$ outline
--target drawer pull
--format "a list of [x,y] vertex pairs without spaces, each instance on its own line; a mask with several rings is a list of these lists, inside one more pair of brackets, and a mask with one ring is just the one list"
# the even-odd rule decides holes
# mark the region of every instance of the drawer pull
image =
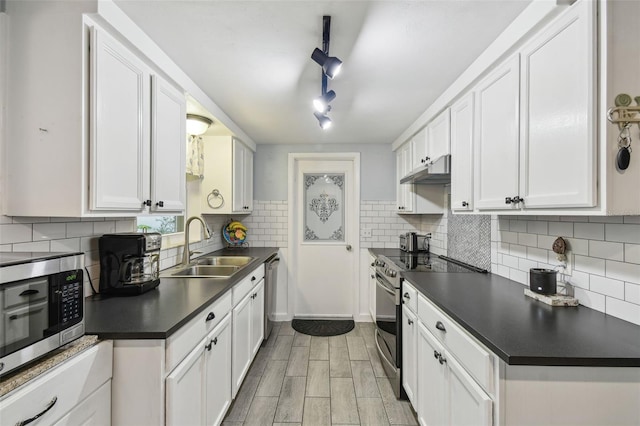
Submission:
[[206,318],[206,322],[210,321],[214,319],[215,319],[215,315],[214,312],[209,312],[209,313]]
[[408,292],[405,292],[403,296],[405,298],[408,300],[410,300],[410,296]]
[[212,341],[214,345],[217,345],[217,342],[218,340],[216,336]]
[[48,405],[43,411],[28,419],[20,422],[16,423],[16,426],[23,426],[29,424],[33,422],[42,416],[51,409],[55,405],[57,401],[57,397],[53,397],[53,398]]
[[435,350],[434,350],[433,354],[435,359],[437,359],[441,356],[440,353]]
[[38,291],[40,290],[33,289],[29,289],[20,293],[19,296],[29,296],[34,295],[40,292]]
[[210,341],[206,346],[205,344],[205,348],[208,350],[206,351],[211,351],[212,347],[212,341]]
[[438,361],[439,359],[439,363],[442,365],[447,362],[446,358],[445,358],[441,355],[440,354]]
[[439,330],[446,332],[446,329],[444,325],[441,321],[437,321],[436,325],[434,326]]
[[256,277],[254,276],[252,276],[251,281],[255,281],[256,279]]
[[413,321],[410,319],[408,319],[408,324],[411,325],[413,324]]

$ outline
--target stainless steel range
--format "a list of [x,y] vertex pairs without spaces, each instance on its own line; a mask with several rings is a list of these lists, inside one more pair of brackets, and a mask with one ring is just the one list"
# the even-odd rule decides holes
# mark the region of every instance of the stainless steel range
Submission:
[[405,271],[435,273],[462,272],[472,273],[477,272],[486,273],[487,271],[447,257],[423,253],[402,253],[397,256],[387,256],[379,255],[375,261],[376,273],[376,341],[378,352],[397,398],[407,399],[402,385],[401,367],[402,357],[402,338],[401,334],[402,314],[402,298],[401,291],[403,278],[401,272]]

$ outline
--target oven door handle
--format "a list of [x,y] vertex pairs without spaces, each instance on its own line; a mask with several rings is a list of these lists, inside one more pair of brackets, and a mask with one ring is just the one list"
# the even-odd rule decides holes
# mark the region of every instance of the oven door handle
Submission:
[[376,329],[376,334],[374,338],[376,346],[377,346],[378,352],[381,356],[379,357],[386,362],[391,368],[394,372],[397,372],[397,369],[393,363],[384,356],[384,353],[378,341],[378,337],[382,338],[381,334],[380,334],[379,330]]
[[385,291],[391,295],[395,297],[396,295],[395,291],[391,290],[378,278],[376,278],[377,284],[377,286],[381,288]]

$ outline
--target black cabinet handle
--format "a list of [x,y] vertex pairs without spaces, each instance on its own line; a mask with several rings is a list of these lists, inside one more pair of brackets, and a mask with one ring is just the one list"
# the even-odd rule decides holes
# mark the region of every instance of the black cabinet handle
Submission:
[[206,322],[213,320],[215,317],[215,316],[214,312],[209,312],[209,313],[206,318]]
[[410,319],[408,319],[408,324],[411,325],[413,324],[413,321]]
[[512,199],[511,197],[506,197],[505,200],[505,204],[511,204],[513,200]]
[[162,201],[158,201],[156,204],[156,206],[160,207],[164,207],[164,202]]
[[208,350],[206,351],[210,351],[212,348],[212,341],[210,341],[206,346],[205,344],[205,348]]
[[405,292],[403,296],[405,298],[409,300],[410,300],[410,296],[408,292]]
[[468,207],[468,202],[464,201],[462,201],[462,207]]
[[438,359],[439,363],[442,365],[447,362],[446,358],[444,358],[441,354]]
[[372,280],[373,279],[375,278],[375,275],[372,275],[370,276]]
[[435,325],[437,329],[442,331],[445,332],[446,332],[446,329],[444,325],[441,321],[437,321],[436,325]]
[[256,279],[256,277],[254,276],[252,276],[251,281],[255,281]]
[[515,204],[519,203],[524,201],[524,199],[518,196],[516,196],[512,198],[512,202]]
[[142,205],[145,206],[151,206],[151,202],[152,203],[150,199],[143,201]]
[[16,423],[16,426],[23,426],[29,424],[33,422],[39,418],[47,412],[55,405],[57,401],[57,397],[54,397],[43,411],[28,419],[20,422]]
[[440,353],[438,353],[435,349],[433,353],[435,359],[438,359],[440,357]]
[[216,336],[212,341],[214,345],[217,345],[217,342],[218,340]]
[[39,290],[32,289],[28,289],[20,293],[19,296],[29,296],[34,295],[40,292],[39,291]]

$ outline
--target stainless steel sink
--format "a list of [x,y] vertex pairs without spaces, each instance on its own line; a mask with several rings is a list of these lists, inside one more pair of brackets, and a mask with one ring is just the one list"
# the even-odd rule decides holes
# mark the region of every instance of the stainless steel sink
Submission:
[[242,256],[203,256],[203,257],[196,259],[195,262],[198,265],[209,265],[232,266],[244,266],[249,263],[255,259],[254,257]]
[[178,277],[229,277],[241,269],[239,266],[227,265],[193,265],[179,270],[176,272],[170,273],[171,276]]

